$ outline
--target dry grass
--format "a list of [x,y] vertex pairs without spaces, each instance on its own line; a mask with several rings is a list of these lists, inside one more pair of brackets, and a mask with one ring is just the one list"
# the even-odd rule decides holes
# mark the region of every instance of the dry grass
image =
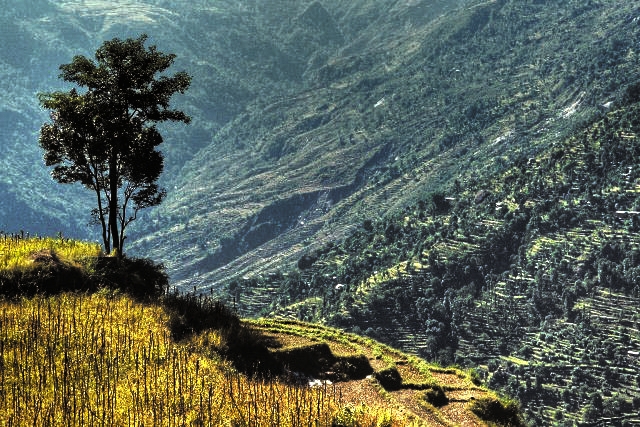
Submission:
[[[496,402],[497,408],[505,407],[509,402],[505,403],[493,392],[475,383],[473,373],[454,368],[444,368],[430,364],[422,360],[366,338],[317,325],[311,325],[301,322],[283,320],[261,319],[249,323],[269,337],[273,351],[278,352],[290,349],[315,348],[320,342],[327,345],[336,357],[348,350],[352,354],[364,354],[375,373],[365,378],[353,379],[340,383],[341,401],[355,408],[365,405],[371,407],[394,408],[387,413],[396,420],[404,420],[402,425],[437,426],[482,426],[494,420],[483,421],[473,410],[472,404],[479,400],[483,402]],[[395,371],[400,375],[402,384],[398,388],[385,389],[377,379],[377,375]],[[425,393],[436,388],[443,390],[449,402],[437,408],[430,404],[425,397]]]
[[259,426],[329,426],[339,419],[349,423],[339,425],[351,426],[406,425],[403,418],[395,418],[385,409],[347,405],[342,399],[341,387],[326,384],[321,387],[297,386],[281,382],[252,379],[240,374],[219,358],[206,357],[191,345],[175,343],[169,328],[170,315],[162,306],[139,303],[125,296],[63,294],[55,297],[37,297],[16,302],[0,302],[0,425],[15,426],[72,425],[105,425],[220,426],[224,425]]
[[62,259],[72,261],[101,256],[102,250],[99,244],[68,239],[61,237],[54,238],[50,237],[24,237],[21,235],[7,235],[0,233],[0,270],[23,268],[30,266],[34,260],[34,254],[48,252]]

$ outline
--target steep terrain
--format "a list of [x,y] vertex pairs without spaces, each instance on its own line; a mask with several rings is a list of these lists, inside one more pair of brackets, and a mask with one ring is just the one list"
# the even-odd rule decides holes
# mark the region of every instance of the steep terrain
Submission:
[[236,313],[209,297],[166,293],[167,279],[163,271],[149,261],[100,257],[100,245],[63,238],[31,238],[0,235],[0,397],[0,424],[16,426],[63,425],[186,425],[207,426],[238,425],[378,427],[451,426],[522,425],[518,403],[503,398],[480,384],[474,372],[436,366],[372,340],[325,327],[303,323],[265,320],[241,322]]
[[86,201],[76,189],[54,185],[43,168],[36,142],[38,126],[47,118],[37,108],[34,93],[58,88],[57,67],[76,54],[90,54],[104,39],[148,33],[161,50],[179,54],[175,69],[193,73],[193,88],[175,103],[195,118],[191,127],[166,130],[168,200],[158,209],[144,215],[131,237],[130,253],[147,255],[166,264],[177,287],[227,298],[246,316],[265,315],[319,321],[362,333],[433,360],[480,368],[487,382],[522,400],[531,424],[636,424],[640,398],[637,375],[640,341],[637,324],[639,247],[637,169],[640,7],[628,1],[339,1],[197,1],[178,5],[168,1],[64,1],[29,0],[1,12],[5,41],[0,59],[3,87],[0,106],[0,189],[8,203],[0,205],[0,230],[89,235]]
[[488,383],[521,400],[532,425],[548,425],[553,422],[563,425],[609,423],[620,426],[638,422],[637,411],[640,401],[637,372],[640,337],[636,307],[639,303],[639,180],[637,160],[640,153],[640,92],[638,84],[629,87],[616,104],[567,137],[560,138],[541,152],[515,161],[507,170],[463,186],[455,184],[445,192],[435,192],[419,202],[380,221],[365,221],[352,235],[337,244],[330,244],[301,258],[296,270],[230,283],[227,293],[244,313],[318,321],[341,326],[441,362],[481,368]]
[[[152,219],[135,249],[166,260],[179,285],[201,287],[205,291],[231,278],[266,272],[295,261],[306,251],[348,235],[363,219],[374,219],[458,181],[462,184],[507,167],[517,158],[533,156],[559,136],[565,135],[615,97],[637,76],[635,47],[617,34],[637,34],[636,11],[626,3],[596,2],[589,4],[488,2],[444,12],[435,2],[378,3],[383,14],[372,16],[356,35],[345,35],[343,45],[318,68],[305,72],[305,90],[252,105],[214,136],[214,141],[185,165],[176,190]],[[362,10],[325,2],[324,7],[342,33],[353,28]],[[564,28],[561,36],[554,29]]]
[[[310,57],[332,49],[341,39],[333,34],[316,39],[317,31],[299,20],[297,34],[284,33],[282,25],[304,11],[306,6],[291,2],[274,5],[258,2],[254,5],[232,1],[204,2],[177,3],[157,1],[73,1],[25,0],[0,11],[1,33],[0,73],[3,77],[0,104],[0,146],[2,150],[0,184],[8,186],[9,196],[16,195],[16,203],[21,209],[3,209],[0,213],[0,230],[15,232],[17,227],[48,234],[60,232],[87,237],[94,231],[88,226],[91,199],[78,188],[55,185],[43,166],[37,142],[39,128],[48,117],[38,106],[36,94],[66,88],[58,78],[59,65],[70,62],[75,54],[90,56],[103,41],[116,37],[125,38],[147,33],[161,51],[178,55],[172,71],[184,70],[193,75],[193,85],[187,94],[175,100],[175,107],[186,111],[194,119],[190,127],[164,127],[166,165],[163,182],[171,191],[180,174],[180,168],[202,148],[210,144],[214,133],[253,103],[300,90]],[[321,8],[316,13],[323,17]],[[315,9],[309,8],[312,17]]]
[[[57,67],[76,54],[88,55],[105,39],[148,33],[161,50],[178,54],[175,70],[185,69],[194,76],[192,89],[175,103],[194,117],[192,126],[165,128],[167,165],[163,181],[170,191],[166,204],[138,222],[131,251],[164,260],[180,285],[207,287],[235,276],[265,272],[295,261],[307,248],[343,237],[366,218],[377,218],[446,185],[507,166],[516,157],[536,152],[558,134],[564,134],[618,94],[636,76],[633,36],[637,31],[637,10],[626,2],[537,2],[367,1],[243,2],[191,2],[187,8],[167,1],[128,2],[32,0],[2,11],[6,40],[1,67],[5,89],[0,113],[3,151],[1,184],[9,185],[21,210],[3,210],[0,227],[11,232],[18,226],[40,232],[91,235],[87,225],[90,199],[77,188],[57,186],[47,177],[36,142],[38,128],[46,118],[33,94],[62,87],[56,79]],[[20,223],[22,216],[41,220]]]

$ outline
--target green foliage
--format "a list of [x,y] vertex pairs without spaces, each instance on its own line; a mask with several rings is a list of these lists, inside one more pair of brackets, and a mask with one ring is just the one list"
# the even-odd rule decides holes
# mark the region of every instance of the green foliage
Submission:
[[[374,219],[443,191],[446,198],[456,198],[455,180],[459,190],[535,155],[594,116],[606,102],[619,100],[626,86],[638,80],[634,48],[627,43],[604,42],[597,34],[637,34],[637,28],[626,18],[635,12],[624,2],[586,7],[578,3],[500,2],[479,2],[471,8],[454,9],[443,4],[380,5],[360,3],[349,6],[333,1],[321,3],[345,37],[342,47],[328,49],[327,61],[308,71],[301,87],[287,86],[302,95],[265,100],[236,118],[214,136],[214,143],[185,168],[189,176],[158,214],[159,229],[148,229],[152,236],[138,249],[162,251],[171,272],[181,277],[192,276],[191,266],[196,265],[199,275],[190,281],[200,286],[269,272],[271,266],[297,262],[302,255],[349,234],[352,226],[360,226],[365,218]],[[283,200],[294,201],[321,189],[313,203],[296,212],[296,221],[289,221],[289,209],[279,209]],[[295,11],[300,17],[327,16],[299,3]],[[291,47],[275,34],[270,38],[281,51]],[[193,248],[192,242],[202,243],[201,250],[175,251],[169,247]],[[243,265],[242,270],[221,267],[236,260]],[[171,246],[163,237],[166,230],[171,229]],[[207,191],[210,182],[219,183],[214,192]],[[556,28],[567,29],[561,37]],[[262,29],[261,17],[255,27]],[[409,33],[397,28],[413,28]]]
[[515,427],[524,425],[523,421],[520,418],[518,404],[512,401],[505,402],[489,398],[483,398],[472,402],[470,405],[470,409],[483,420],[492,422],[502,426],[511,426]]
[[[565,421],[579,420],[591,393],[605,389],[615,393],[635,387],[635,376],[631,375],[640,343],[633,330],[638,320],[634,307],[638,304],[638,240],[634,228],[638,200],[636,159],[640,132],[639,105],[633,102],[594,118],[592,122],[542,152],[515,162],[505,171],[456,190],[458,195],[448,211],[433,215],[428,210],[429,198],[358,229],[347,238],[308,255],[317,260],[307,270],[272,276],[267,282],[238,283],[243,298],[250,299],[270,286],[272,314],[320,320],[368,335],[442,363],[457,362],[469,367],[489,366],[489,372],[477,368],[488,384],[520,400],[526,408],[544,398],[551,410],[528,412],[528,423],[545,426],[553,419],[555,409],[564,408]],[[612,401],[607,413],[632,413],[630,402]],[[586,412],[592,421],[608,416],[590,409]]]
[[86,89],[85,93],[78,93],[75,88],[67,92],[44,93],[39,95],[41,105],[52,112],[50,122],[43,125],[40,131],[39,144],[45,153],[44,158],[46,166],[53,166],[52,177],[61,184],[78,182],[95,194],[97,206],[92,210],[92,216],[101,226],[105,251],[109,253],[113,250],[122,256],[127,224],[136,219],[139,210],[160,204],[166,193],[156,183],[163,169],[163,155],[156,148],[163,140],[155,125],[167,121],[189,122],[190,118],[181,111],[169,109],[169,99],[176,93],[184,93],[190,84],[191,77],[183,71],[169,77],[156,75],[165,71],[173,63],[175,56],[163,54],[154,46],[144,48],[147,35],[134,39],[106,41],[95,53],[96,62],[82,56],[74,56],[72,63],[60,65],[62,79]]

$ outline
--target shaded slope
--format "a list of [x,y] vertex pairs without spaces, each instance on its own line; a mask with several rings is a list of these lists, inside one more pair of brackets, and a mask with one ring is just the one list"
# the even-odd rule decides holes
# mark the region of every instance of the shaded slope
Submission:
[[[202,286],[205,290],[230,276],[263,273],[283,261],[292,264],[305,252],[346,234],[367,218],[376,218],[457,180],[463,184],[507,167],[514,159],[534,156],[560,135],[570,134],[577,124],[597,113],[601,105],[616,98],[624,86],[637,78],[635,47],[615,34],[637,34],[638,28],[632,21],[637,11],[626,3],[593,3],[588,6],[560,2],[525,4],[488,2],[444,12],[437,2],[424,2],[348,6],[325,3],[325,7],[345,35],[345,44],[314,71],[307,72],[307,91],[252,107],[215,135],[214,142],[185,166],[178,190],[156,214],[161,231],[150,229],[137,249],[166,259],[174,277],[186,286]],[[240,231],[249,227],[257,216],[285,200],[295,200],[307,194],[325,193],[348,187],[350,191],[327,205],[321,200],[305,211],[296,226],[274,214],[269,222],[283,224],[272,240],[245,247]],[[222,259],[236,258],[246,268],[224,270],[215,262],[212,271],[200,262],[224,251]],[[362,23],[358,34],[349,34],[345,29],[355,22]],[[314,218],[315,228],[303,223],[305,215]],[[366,26],[362,16],[376,10]],[[554,30],[559,27],[567,30],[560,36]]]
[[[86,226],[90,204],[81,195],[83,191],[76,187],[62,188],[48,179],[37,143],[37,131],[47,117],[37,104],[35,93],[67,88],[57,77],[59,65],[70,61],[75,54],[90,56],[103,41],[116,37],[124,38],[146,32],[161,51],[177,54],[175,70],[185,70],[193,75],[193,85],[187,94],[175,99],[175,106],[194,117],[190,127],[165,126],[161,131],[165,137],[166,171],[162,181],[171,191],[183,164],[211,141],[213,134],[252,103],[300,90],[311,53],[334,49],[340,40],[315,39],[307,21],[299,21],[297,36],[293,37],[283,25],[302,15],[308,18],[323,17],[321,10],[311,8],[306,16],[304,11],[311,3],[288,2],[261,4],[258,11],[238,2],[192,2],[187,5],[152,1],[62,1],[36,0],[9,6],[0,12],[0,22],[6,30],[0,36],[4,52],[0,61],[3,91],[0,97],[0,147],[3,153],[0,182],[15,186],[19,204],[23,202],[33,211],[42,210],[41,215],[65,217],[63,231],[85,237],[91,232]],[[23,229],[39,228],[40,224],[24,222]],[[62,210],[50,210],[44,198]]]

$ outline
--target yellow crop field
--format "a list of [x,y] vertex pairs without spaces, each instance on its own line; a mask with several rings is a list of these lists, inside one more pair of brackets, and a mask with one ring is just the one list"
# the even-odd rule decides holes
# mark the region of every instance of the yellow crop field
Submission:
[[0,233],[0,270],[5,269],[23,268],[29,266],[32,262],[34,255],[45,251],[62,259],[69,260],[78,260],[87,258],[96,257],[102,254],[102,250],[99,244],[92,242],[86,242],[58,237],[30,237],[26,238],[19,236],[6,235]]
[[139,303],[125,296],[99,293],[91,295],[64,294],[53,297],[36,297],[16,302],[0,301],[0,426],[44,426],[61,425],[84,426],[327,426],[348,415],[352,423],[344,425],[375,426],[384,418],[386,425],[402,425],[391,420],[382,412],[368,409],[355,411],[342,404],[340,388],[333,385],[310,388],[274,381],[250,379],[234,370],[227,362],[205,356],[189,345],[174,342],[167,324],[170,316],[161,305]]

